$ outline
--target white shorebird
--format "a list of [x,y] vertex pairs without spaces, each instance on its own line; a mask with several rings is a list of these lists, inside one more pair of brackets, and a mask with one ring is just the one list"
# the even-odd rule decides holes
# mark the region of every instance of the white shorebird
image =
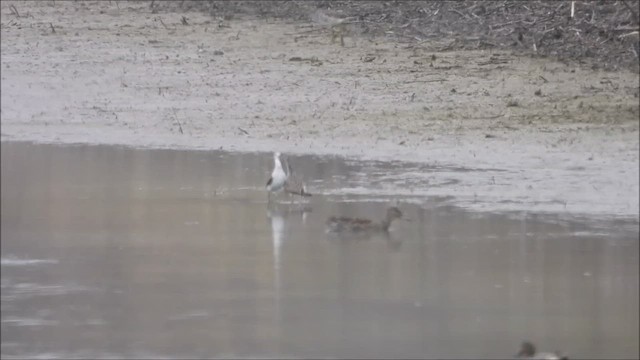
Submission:
[[283,190],[287,179],[287,175],[284,171],[280,158],[280,153],[276,152],[274,155],[274,167],[270,177],[266,185],[268,193],[268,198],[270,203],[271,197],[271,192],[275,193],[279,192]]
[[274,167],[271,176],[266,185],[268,192],[269,203],[271,199],[271,193],[277,193],[284,190],[286,193],[301,196],[312,196],[306,190],[304,183],[298,174],[294,174],[287,160],[283,168],[280,152],[276,152],[274,155]]

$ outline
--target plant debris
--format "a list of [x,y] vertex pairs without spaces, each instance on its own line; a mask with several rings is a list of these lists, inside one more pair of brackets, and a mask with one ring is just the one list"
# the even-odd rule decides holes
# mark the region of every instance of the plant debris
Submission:
[[[249,16],[263,18],[278,18],[303,22],[309,22],[318,12],[341,19],[356,27],[362,36],[385,36],[412,47],[418,46],[437,51],[468,50],[491,48],[510,49],[540,56],[550,56],[563,60],[576,60],[587,63],[593,67],[613,70],[623,67],[638,69],[640,48],[639,35],[638,1],[511,1],[507,0],[491,1],[304,1],[297,0],[283,1],[182,1],[159,1],[155,6],[165,11],[183,11],[191,9],[206,11],[217,17],[234,17]],[[442,40],[452,40],[442,47]]]

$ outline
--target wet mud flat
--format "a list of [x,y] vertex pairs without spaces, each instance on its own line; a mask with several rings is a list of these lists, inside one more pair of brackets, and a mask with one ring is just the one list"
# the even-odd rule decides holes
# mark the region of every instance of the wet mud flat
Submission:
[[[177,358],[292,357],[509,358],[523,339],[530,339],[546,349],[564,351],[576,358],[638,358],[638,222],[624,217],[586,217],[527,211],[503,212],[473,212],[457,206],[451,197],[402,194],[405,186],[375,173],[402,173],[399,164],[346,161],[340,157],[291,156],[292,164],[304,175],[315,197],[291,204],[285,196],[268,207],[264,184],[272,165],[271,153],[232,153],[221,151],[148,150],[113,146],[67,146],[1,142],[2,358],[31,357],[70,358],[76,357]],[[331,214],[380,218],[388,204],[397,199],[407,221],[395,221],[389,236],[335,239],[326,235],[323,221]]]
[[[446,45],[456,39],[441,33],[416,46],[391,37],[348,32],[344,47],[332,40],[331,31],[317,22],[215,14],[185,8],[162,11],[163,6],[176,6],[181,2],[164,3],[158,11],[143,2],[2,2],[2,26],[1,139],[57,143],[119,144],[142,147],[268,152],[277,150],[287,153],[350,157],[355,160],[412,162],[417,172],[434,167],[478,169],[475,177],[459,178],[460,172],[450,171],[455,181],[468,186],[434,186],[428,195],[457,196],[466,208],[489,210],[527,210],[638,217],[640,190],[639,166],[638,71],[599,71],[579,63],[537,57],[491,48],[468,51]],[[436,13],[439,3],[424,5],[426,10]],[[579,6],[578,15],[584,17],[586,9]],[[447,16],[460,16],[447,10]]]

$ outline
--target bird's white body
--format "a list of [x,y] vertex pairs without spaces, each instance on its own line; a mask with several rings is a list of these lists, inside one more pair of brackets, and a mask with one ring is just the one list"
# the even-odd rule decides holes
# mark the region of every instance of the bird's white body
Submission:
[[274,193],[279,192],[283,190],[286,183],[288,177],[283,168],[280,158],[280,153],[274,153],[274,168],[272,172],[271,177],[267,185],[267,190]]

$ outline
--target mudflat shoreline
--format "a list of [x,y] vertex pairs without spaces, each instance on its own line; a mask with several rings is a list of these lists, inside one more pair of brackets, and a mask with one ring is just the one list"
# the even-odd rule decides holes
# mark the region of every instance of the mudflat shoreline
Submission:
[[[145,3],[74,2],[2,2],[2,141],[14,140],[59,143],[113,144],[144,147],[261,152],[276,151],[346,157],[370,160],[407,161],[474,169],[448,190],[419,189],[427,195],[452,195],[491,204],[488,209],[525,209],[605,216],[638,217],[639,180],[638,171],[638,73],[627,70],[601,72],[575,63],[528,57],[507,51],[489,50],[435,52],[397,43],[387,39],[347,35],[344,47],[332,40],[331,35],[321,31],[306,33],[311,24],[247,18],[220,21],[202,12],[153,13]],[[12,14],[9,6],[13,4],[20,10],[20,18]]]

